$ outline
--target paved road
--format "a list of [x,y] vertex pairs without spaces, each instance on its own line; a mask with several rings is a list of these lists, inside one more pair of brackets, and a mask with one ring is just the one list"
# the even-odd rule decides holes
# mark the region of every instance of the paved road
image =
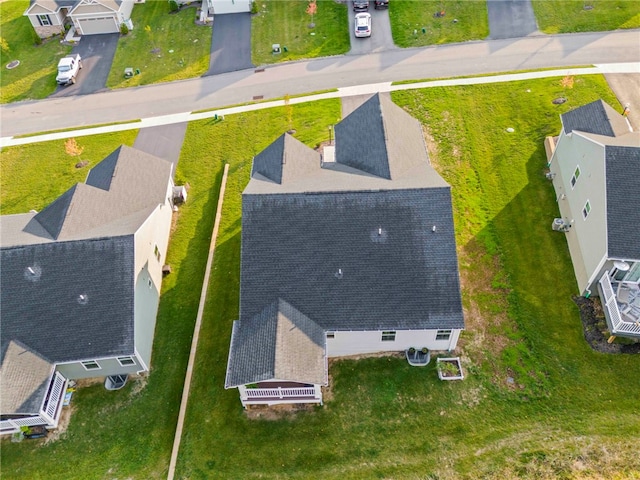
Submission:
[[327,89],[401,80],[459,76],[516,70],[604,63],[640,62],[640,30],[610,32],[521,38],[513,40],[493,40],[415,49],[400,49],[360,56],[347,55],[273,66],[260,73],[248,70],[166,84],[160,84],[68,98],[62,98],[2,105],[0,112],[2,119],[2,137],[51,130],[53,124],[57,128],[68,128],[160,116],[250,102],[257,95],[267,99]]
[[537,29],[537,25],[531,2],[531,0],[488,0],[487,4],[490,33],[489,38],[494,39],[516,38],[525,37],[534,33],[540,33]]

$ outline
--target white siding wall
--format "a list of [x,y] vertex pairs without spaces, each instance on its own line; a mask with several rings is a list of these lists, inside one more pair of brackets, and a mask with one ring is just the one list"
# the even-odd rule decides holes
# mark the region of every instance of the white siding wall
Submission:
[[333,338],[327,338],[327,355],[331,357],[370,353],[402,351],[411,347],[418,348],[426,347],[431,350],[454,350],[461,330],[453,330],[449,340],[436,340],[436,330],[398,330],[394,341],[382,341],[382,331],[352,331],[348,332],[336,331]]
[[[154,333],[162,280],[162,267],[166,260],[172,216],[172,208],[168,198],[171,198],[173,182],[168,182],[164,205],[159,205],[135,234],[135,298],[134,302],[135,320],[135,341],[136,349],[145,365],[150,366],[152,344]],[[160,255],[160,259],[156,258],[155,249],[157,245]]]
[[[557,198],[560,215],[573,226],[565,233],[580,294],[584,294],[592,285],[601,266],[607,250],[606,237],[606,205],[604,147],[576,133],[569,136],[561,133],[550,167],[551,172],[556,174],[553,183]],[[588,199],[592,210],[585,221],[582,211]],[[580,175],[572,189],[571,183],[576,167],[580,167]],[[595,294],[598,290],[591,287],[591,292]]]
[[129,19],[130,19],[134,4],[134,0],[124,0],[121,5],[118,16],[120,24],[122,23]]

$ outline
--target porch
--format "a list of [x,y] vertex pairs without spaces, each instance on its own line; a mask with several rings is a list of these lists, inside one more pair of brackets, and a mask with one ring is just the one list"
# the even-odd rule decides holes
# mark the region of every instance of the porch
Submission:
[[322,394],[320,385],[315,385],[303,384],[292,382],[262,382],[248,386],[242,386],[238,387],[243,406],[252,405],[269,405],[303,403],[317,403],[322,405]]
[[607,270],[598,282],[598,287],[607,323],[612,335],[616,335],[640,338],[640,284],[613,280]]

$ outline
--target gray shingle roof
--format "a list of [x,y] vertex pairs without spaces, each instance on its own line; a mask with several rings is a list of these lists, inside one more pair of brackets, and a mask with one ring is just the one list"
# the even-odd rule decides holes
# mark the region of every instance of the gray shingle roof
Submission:
[[234,322],[229,362],[225,384],[226,388],[275,379],[282,379],[311,384],[327,384],[325,366],[325,338],[323,329],[288,303],[280,299],[273,302],[255,316],[246,320]]
[[606,174],[607,228],[609,257],[627,259],[640,259],[640,147],[605,146]]
[[[374,96],[336,126],[336,162],[319,166],[310,150],[282,137],[255,159],[260,162],[243,194],[240,320],[235,324],[227,376],[227,387],[272,378],[273,369],[265,368],[265,359],[275,358],[277,348],[272,323],[274,304],[277,300],[293,306],[323,331],[358,330],[443,329],[464,327],[461,302],[450,190],[449,186],[430,166],[420,124],[388,99]],[[286,168],[298,161],[304,162],[304,174],[278,178],[277,159],[286,155]],[[252,344],[249,353],[242,353],[248,338]]]
[[575,130],[595,134],[613,137],[629,133],[630,129],[626,119],[601,99],[577,108],[561,115],[564,132],[567,134]]
[[3,414],[31,414],[38,413],[47,392],[48,382],[53,372],[53,364],[19,342],[11,341],[2,352],[2,365],[0,369],[0,403]]
[[1,249],[0,308],[3,313],[0,327],[3,355],[11,340],[20,341],[42,356],[54,362],[74,361],[116,355],[130,355],[134,353],[134,236],[67,242],[57,242]]
[[[173,166],[170,162],[123,145],[118,148],[90,171],[86,183],[78,183],[49,205],[34,217],[55,240],[72,240],[86,238],[91,230],[104,226],[141,211],[145,212],[144,219],[160,204],[164,203]],[[120,234],[133,233],[140,225],[132,224],[129,231],[119,232]]]
[[256,177],[260,176],[277,184],[288,183],[292,182],[310,175],[317,171],[320,164],[320,157],[319,153],[312,150],[290,135],[283,134],[253,159],[252,177]]

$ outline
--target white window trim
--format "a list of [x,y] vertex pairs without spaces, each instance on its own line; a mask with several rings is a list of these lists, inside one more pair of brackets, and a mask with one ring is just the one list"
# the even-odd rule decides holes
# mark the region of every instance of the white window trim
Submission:
[[[82,365],[86,371],[88,371],[101,370],[102,368],[98,362],[99,361],[93,360],[89,360],[91,361],[85,361],[81,362]],[[86,364],[90,364],[89,363],[97,365],[97,367],[95,368],[88,368]]]
[[[586,220],[590,214],[591,208],[589,199],[587,199],[583,207],[582,212],[583,220]],[[585,213],[586,211],[586,215]]]
[[[570,182],[572,190],[574,189],[581,174],[581,171],[579,165],[577,165],[571,178],[571,182]],[[576,174],[577,172],[577,176]]]
[[[451,338],[452,333],[452,329],[440,329],[436,331],[435,341],[449,341]],[[438,338],[439,335],[446,335],[446,338]]]
[[39,21],[41,26],[51,26],[53,25],[49,15],[43,14],[39,14],[38,17]]
[[[384,342],[394,342],[396,339],[396,331],[382,331],[381,334],[381,341]],[[384,338],[386,337],[394,337],[392,338]]]
[[[133,366],[137,365],[137,364],[133,356],[123,356],[117,358],[119,364],[123,367]],[[128,362],[132,362],[130,363],[123,363],[123,361]]]

